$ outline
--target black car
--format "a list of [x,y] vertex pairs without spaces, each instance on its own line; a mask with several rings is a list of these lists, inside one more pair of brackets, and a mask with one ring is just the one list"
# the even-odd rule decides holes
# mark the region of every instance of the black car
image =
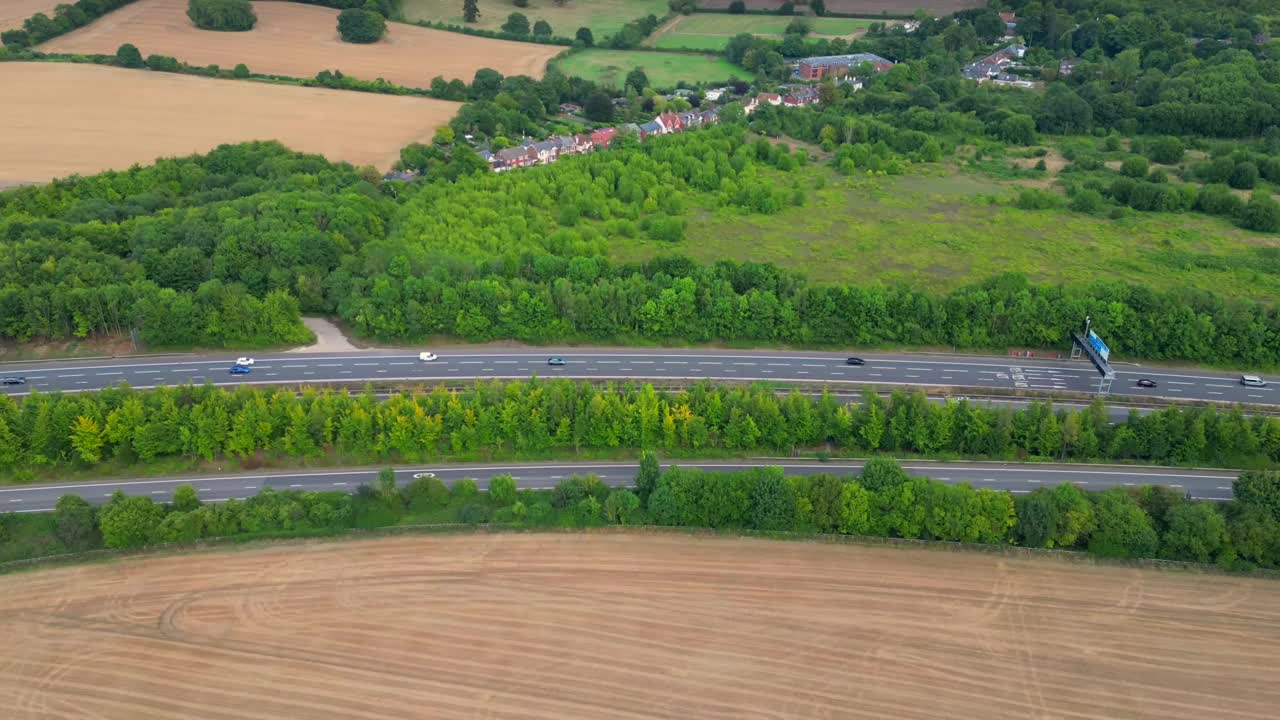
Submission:
[[1137,380],[1137,386],[1143,388],[1157,388],[1157,383],[1153,380],[1145,378]]
[[0,379],[0,381],[4,385],[22,385],[27,383],[25,377],[10,376]]
[[865,365],[865,361],[863,359],[855,357],[850,357],[846,359],[846,365],[855,366],[861,366]]

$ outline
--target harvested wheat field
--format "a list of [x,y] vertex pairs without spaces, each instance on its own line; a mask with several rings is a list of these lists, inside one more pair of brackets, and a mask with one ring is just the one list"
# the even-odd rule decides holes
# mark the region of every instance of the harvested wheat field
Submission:
[[87,65],[44,63],[0,63],[0,84],[8,93],[6,109],[0,116],[0,184],[28,183],[149,163],[159,157],[182,156],[208,151],[220,144],[275,139],[296,150],[322,154],[332,160],[388,169],[404,145],[432,138],[435,128],[450,121],[460,104],[438,100],[215,79]]
[[114,54],[121,43],[133,43],[145,55],[168,55],[193,65],[215,64],[228,68],[244,62],[253,72],[309,78],[324,70],[341,70],[344,74],[366,80],[383,79],[403,86],[426,88],[434,76],[471,81],[477,69],[488,67],[507,75],[523,74],[541,78],[548,60],[563,51],[563,47],[482,38],[389,22],[387,36],[380,42],[361,46],[340,41],[336,28],[338,10],[289,2],[253,2],[258,21],[254,29],[246,32],[220,32],[199,30],[186,17],[187,0],[139,0],[85,27],[40,45],[41,51],[90,54]]
[[993,555],[639,533],[635,534],[505,534],[318,542],[121,561],[0,577],[0,636],[6,639],[0,671],[0,715],[6,718],[343,718],[1144,718],[1214,720],[1273,717],[1280,704],[1280,584],[1263,580],[1086,566],[1048,559],[1014,559]]
[[22,28],[25,20],[38,13],[43,13],[53,18],[55,8],[64,0],[0,0],[0,31]]

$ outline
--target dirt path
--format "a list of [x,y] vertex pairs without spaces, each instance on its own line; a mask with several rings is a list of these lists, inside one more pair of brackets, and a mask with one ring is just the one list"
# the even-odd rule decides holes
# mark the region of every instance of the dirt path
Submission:
[[491,536],[419,537],[294,545],[124,561],[0,577],[0,635],[6,642],[0,673],[0,716],[8,719],[92,717],[226,720],[436,718],[1105,718],[1218,719],[1271,718],[1280,704],[1280,582],[1092,566],[980,554],[646,534],[508,534]]

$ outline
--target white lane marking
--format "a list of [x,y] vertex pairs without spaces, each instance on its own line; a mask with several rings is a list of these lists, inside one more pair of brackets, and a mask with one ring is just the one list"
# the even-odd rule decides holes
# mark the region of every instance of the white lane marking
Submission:
[[1028,490],[1016,489],[1011,489],[1007,491],[1015,494],[1026,494],[1032,492]]
[[494,362],[497,364],[515,364],[520,361],[512,360],[499,360]]
[[663,361],[663,365],[688,365],[689,363],[685,361]]
[[816,364],[802,364],[802,367],[814,367],[816,368],[825,367],[824,365]]
[[1233,489],[1232,487],[1228,486],[1217,486],[1216,490],[1217,489],[1222,490],[1229,490]]
[[358,367],[367,366],[377,366],[381,363],[354,363],[353,365]]
[[1182,393],[1183,391],[1184,390],[1173,388],[1172,388],[1168,390],[1170,391],[1168,392]]
[[1031,479],[1027,480],[1028,483],[1039,484],[1043,482],[1040,480],[1034,479]]
[[1088,485],[1090,483],[1087,481],[1074,481],[1074,484],[1084,485]]
[[796,371],[797,374],[809,374],[809,371]]
[[315,375],[315,372],[311,371],[304,371],[303,375],[307,376],[310,376]]
[[992,478],[984,478],[980,480],[983,482],[996,482],[996,479]]
[[474,361],[460,361],[459,364],[484,364],[485,361],[481,361],[478,360]]
[[211,492],[215,490],[212,488],[198,488],[198,491],[203,492]]
[[1225,394],[1221,392],[1209,391],[1208,392],[1207,394],[1212,395],[1218,395],[1220,396]]
[[735,362],[732,364],[739,366],[753,366],[757,363],[745,362]]
[[1249,397],[1256,398],[1261,398],[1264,396],[1260,395],[1250,394]]
[[155,490],[150,492],[150,494],[155,495],[161,495],[165,493],[165,491],[161,490]]
[[965,373],[969,372],[968,370],[958,369],[949,369],[948,372],[959,373]]
[[1126,486],[1134,486],[1135,484],[1136,483],[1128,482],[1124,482],[1126,483],[1122,483]]
[[157,374],[163,371],[157,370],[137,370],[134,374]]
[[872,369],[881,370],[892,370],[895,368],[890,367],[878,366],[871,366]]
[[603,361],[597,361],[597,364],[620,364],[620,361],[613,360],[605,361],[601,360]]
[[906,377],[909,378],[918,378],[921,376],[914,374],[907,374]]
[[767,363],[768,366],[773,367],[788,367],[791,365],[788,363]]
[[279,374],[277,373],[266,373],[266,376],[271,377],[277,376]]
[[348,484],[345,482],[336,482],[331,484],[334,486],[345,486]]
[[294,487],[294,488],[298,487],[302,487],[302,485],[300,484],[292,484],[288,487]]
[[391,365],[412,365],[415,363],[409,362],[394,362],[390,363],[387,364]]
[[20,503],[24,501],[21,499],[12,499],[8,501],[11,503]]
[[1184,385],[1193,385],[1196,383],[1177,381],[1168,381],[1167,380],[1168,384]]
[[482,368],[481,372],[493,372],[495,368],[487,367],[486,368]]
[[880,373],[869,373],[867,374],[871,377],[880,377],[883,375]]
[[352,374],[352,371],[350,370],[343,370],[338,372],[340,373],[338,374]]
[[635,360],[637,361],[633,361],[633,364],[654,364],[654,361],[647,361]]
[[63,378],[80,377],[84,377],[84,374],[68,374],[66,375],[60,375],[57,377]]
[[1230,388],[1233,386],[1229,385],[1215,384],[1210,383],[1205,385],[1208,387],[1226,388]]
[[303,368],[308,367],[308,365],[302,364],[294,364],[290,365],[284,365],[281,367],[288,368]]
[[930,368],[908,367],[907,370],[916,371],[926,372],[930,370]]
[[88,383],[88,381],[77,381],[77,384],[87,385]]
[[1182,488],[1183,486],[1179,484],[1172,484],[1168,486],[1172,488]]
[[343,365],[339,363],[330,363],[326,364],[322,363],[317,365],[317,367],[340,367]]
[[[723,364],[721,362],[709,361],[702,361],[697,364],[702,365],[713,365],[718,366]],[[810,367],[809,365],[805,367]]]
[[242,489],[250,490],[257,489],[257,486],[244,486]]
[[380,369],[375,372],[379,373],[385,373],[388,371],[385,369]]

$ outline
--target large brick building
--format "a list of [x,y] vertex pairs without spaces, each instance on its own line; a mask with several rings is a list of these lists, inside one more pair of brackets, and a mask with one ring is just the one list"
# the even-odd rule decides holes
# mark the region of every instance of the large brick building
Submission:
[[854,54],[804,58],[798,62],[795,73],[796,77],[806,80],[820,80],[826,78],[838,78],[846,76],[854,69],[864,63],[870,63],[877,72],[884,72],[893,67],[894,63],[882,57],[869,53],[858,53]]

